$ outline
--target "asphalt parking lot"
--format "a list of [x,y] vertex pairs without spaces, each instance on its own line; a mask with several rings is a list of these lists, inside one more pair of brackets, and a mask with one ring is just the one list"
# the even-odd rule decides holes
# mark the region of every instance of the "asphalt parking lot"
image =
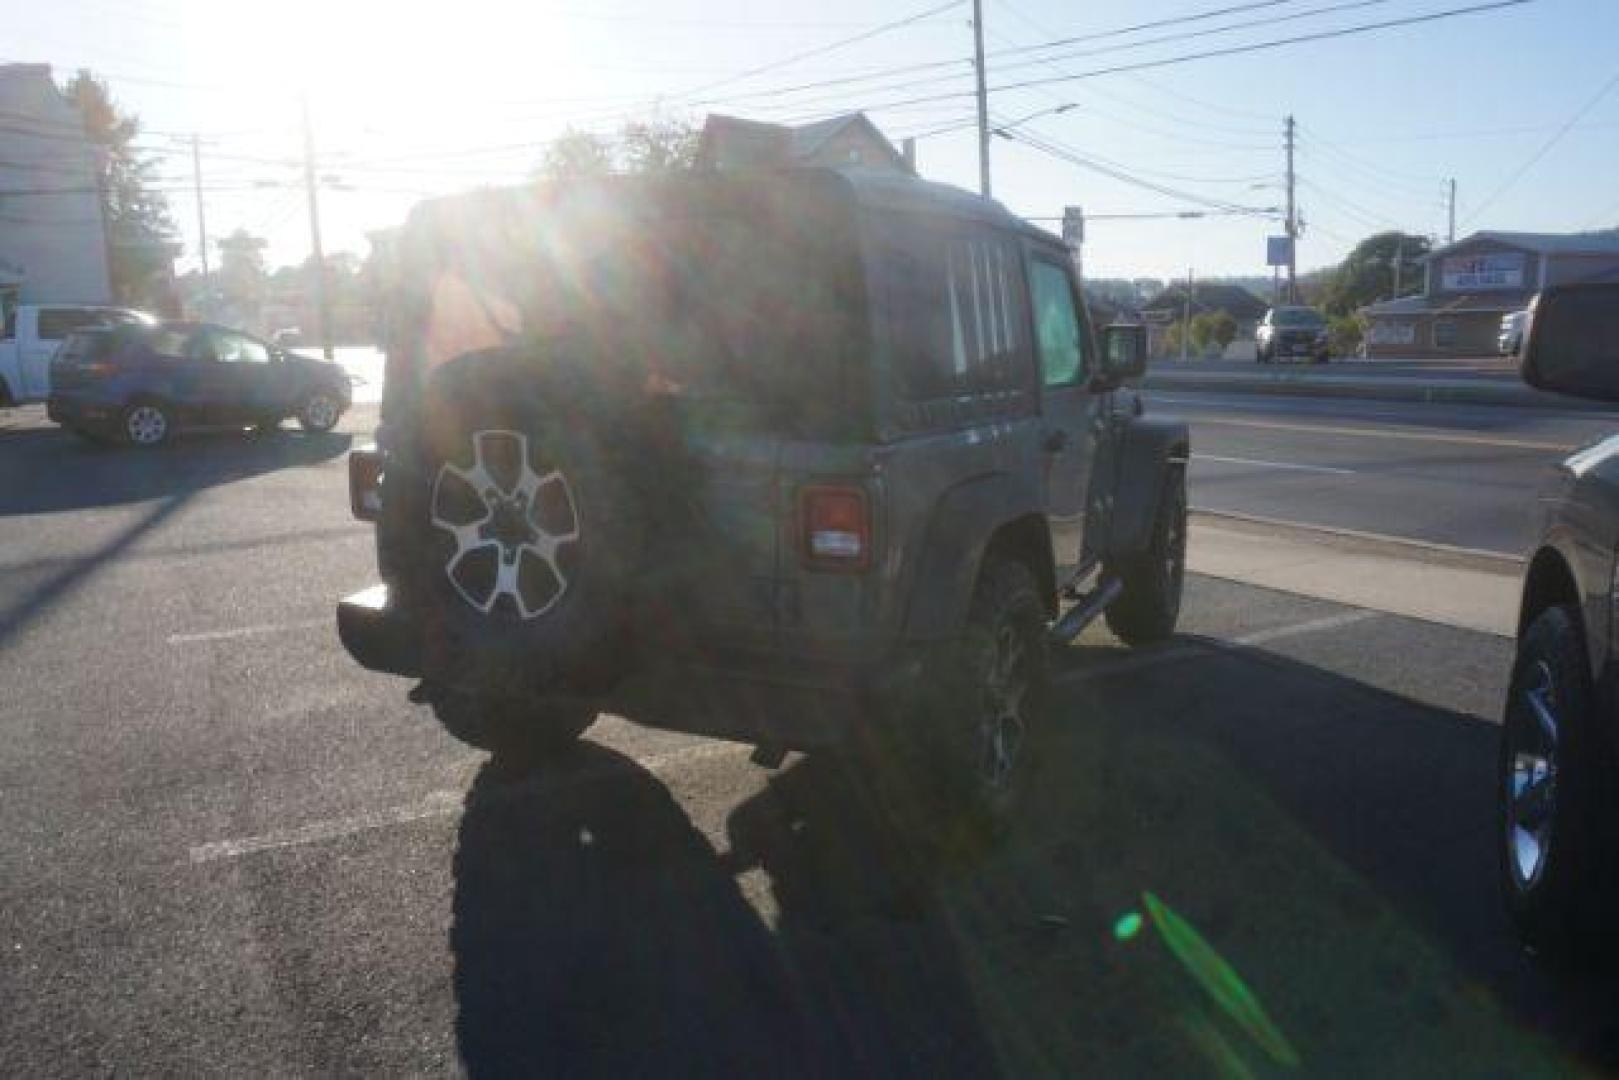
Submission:
[[36,410],[0,411],[0,949],[0,1048],[15,1074],[149,1073],[798,1074],[1262,1074],[1296,1063],[1313,1074],[1551,1074],[1619,1066],[1614,983],[1543,975],[1514,946],[1496,903],[1492,837],[1495,734],[1512,644],[1500,637],[1200,576],[1190,577],[1179,639],[1132,653],[1097,628],[1062,656],[1049,758],[1010,842],[934,849],[892,829],[838,762],[795,755],[777,772],[751,766],[745,748],[600,720],[570,761],[524,776],[446,737],[396,680],[359,671],[340,650],[330,621],[334,599],[373,580],[369,530],[348,520],[343,453],[375,419],[362,407],[333,436],[198,437],[147,455],[89,448],[43,423]]

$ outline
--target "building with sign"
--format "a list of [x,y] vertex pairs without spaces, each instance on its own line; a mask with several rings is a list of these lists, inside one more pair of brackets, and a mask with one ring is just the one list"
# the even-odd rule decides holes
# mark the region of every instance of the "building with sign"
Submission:
[[1554,234],[1483,231],[1432,252],[1427,258],[1425,288],[1421,294],[1377,303],[1365,308],[1367,355],[1384,357],[1483,356],[1494,355],[1502,316],[1523,309],[1536,292],[1548,285],[1605,278],[1619,278],[1619,231],[1579,234]]

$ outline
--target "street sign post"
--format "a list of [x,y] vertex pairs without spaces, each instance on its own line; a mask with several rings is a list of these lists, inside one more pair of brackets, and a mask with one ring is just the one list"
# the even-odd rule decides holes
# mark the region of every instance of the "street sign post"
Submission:
[[1063,240],[1069,247],[1078,248],[1084,243],[1084,218],[1082,206],[1067,206],[1064,210],[1062,229]]

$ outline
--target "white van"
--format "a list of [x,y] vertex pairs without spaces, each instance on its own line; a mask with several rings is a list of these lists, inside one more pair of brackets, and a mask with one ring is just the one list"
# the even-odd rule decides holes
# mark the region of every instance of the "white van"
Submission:
[[51,361],[62,340],[75,330],[91,326],[155,321],[151,316],[130,309],[87,304],[24,304],[5,310],[3,330],[0,334],[0,406],[42,401],[49,396]]

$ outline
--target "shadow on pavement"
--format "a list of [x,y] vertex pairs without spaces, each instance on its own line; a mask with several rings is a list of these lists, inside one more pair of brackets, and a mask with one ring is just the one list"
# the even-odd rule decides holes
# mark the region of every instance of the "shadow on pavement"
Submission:
[[0,430],[0,516],[84,509],[186,495],[208,488],[282,469],[319,464],[344,454],[350,447],[353,437],[342,432],[316,436],[289,430],[256,437],[237,432],[181,435],[162,447],[146,451],[90,444],[57,427],[27,426]]
[[1496,728],[1276,655],[1184,638],[1160,667],[1108,676],[1118,657],[1083,649],[1063,659],[1047,762],[1011,840],[968,865],[939,869],[886,823],[832,759],[802,758],[728,815],[724,854],[703,837],[664,784],[629,759],[587,743],[565,768],[515,783],[486,765],[469,795],[455,865],[454,947],[461,1055],[472,1074],[553,1073],[1188,1074],[1272,1072],[1283,1059],[1257,1031],[1273,1026],[1309,1073],[1512,1075],[1619,1063],[1614,981],[1558,982],[1529,965],[1511,938],[1496,898],[1491,828]]
[[[944,926],[924,910],[894,914],[882,832],[813,761],[790,768],[732,818],[733,856],[717,853],[659,781],[626,757],[586,744],[569,763],[540,778],[507,783],[496,765],[485,766],[469,794],[456,857],[454,946],[461,1058],[472,1075],[670,1075],[982,1075],[989,1069]],[[773,929],[744,897],[734,874],[758,862],[775,880],[780,922]]]

